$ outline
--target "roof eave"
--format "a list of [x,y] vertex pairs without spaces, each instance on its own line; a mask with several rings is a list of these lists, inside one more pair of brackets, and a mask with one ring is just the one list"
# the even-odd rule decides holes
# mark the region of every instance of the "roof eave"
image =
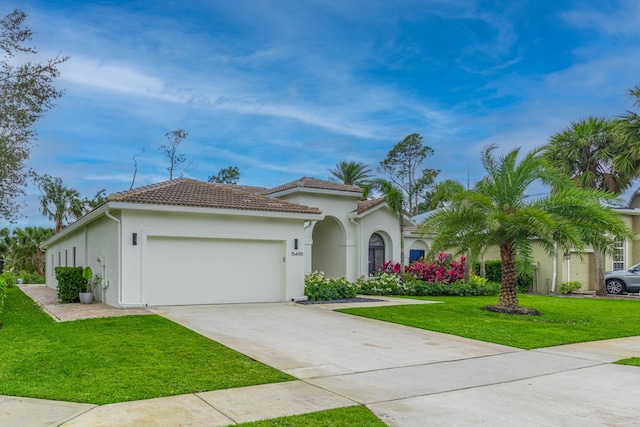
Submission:
[[304,187],[296,187],[282,190],[272,193],[265,193],[266,196],[275,198],[295,193],[311,193],[318,194],[337,195],[342,196],[355,197],[359,198],[362,197],[362,192],[335,190],[323,189]]

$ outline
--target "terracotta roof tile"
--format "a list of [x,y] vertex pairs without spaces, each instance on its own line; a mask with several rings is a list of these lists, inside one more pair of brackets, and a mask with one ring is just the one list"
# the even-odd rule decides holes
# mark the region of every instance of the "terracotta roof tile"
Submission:
[[164,182],[109,195],[108,201],[150,204],[171,205],[227,209],[313,214],[322,214],[320,209],[284,201],[243,191],[234,187],[198,181],[192,179],[183,178]]
[[362,193],[362,189],[358,187],[314,178],[304,177],[297,180],[275,187],[264,192],[265,195],[272,194],[283,191],[296,188],[307,188],[336,191],[342,191],[356,193]]
[[370,200],[358,201],[358,205],[356,211],[354,211],[358,214],[360,214],[377,206],[385,202],[387,200],[383,197],[379,198]]
[[264,193],[269,189],[265,187],[251,186],[241,185],[235,184],[215,183],[211,183],[214,185],[246,192],[252,194],[260,195]]

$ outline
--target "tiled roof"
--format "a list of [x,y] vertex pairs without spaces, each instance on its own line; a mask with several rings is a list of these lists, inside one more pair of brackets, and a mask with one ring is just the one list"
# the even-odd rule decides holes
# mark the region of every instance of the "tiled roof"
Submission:
[[108,201],[150,204],[171,205],[227,209],[313,214],[322,214],[321,209],[288,202],[239,190],[234,187],[209,183],[185,178],[163,182],[109,195]]
[[379,198],[370,200],[358,201],[358,203],[357,208],[355,212],[358,214],[360,214],[369,210],[385,202],[387,200],[383,197]]
[[272,194],[291,189],[298,188],[306,188],[326,190],[358,193],[362,193],[362,189],[355,186],[346,185],[339,183],[307,177],[303,177],[295,181],[290,182],[265,191],[263,194]]
[[237,190],[246,192],[247,193],[259,195],[264,193],[269,189],[264,187],[252,186],[240,185],[236,184],[216,183],[212,183],[214,185]]

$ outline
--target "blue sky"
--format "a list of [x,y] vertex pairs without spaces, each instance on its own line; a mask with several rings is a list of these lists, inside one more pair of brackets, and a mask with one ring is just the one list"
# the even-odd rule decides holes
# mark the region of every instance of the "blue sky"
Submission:
[[[194,164],[186,176],[204,180],[226,166],[239,166],[242,184],[271,187],[304,176],[328,178],[328,169],[343,159],[361,161],[375,168],[395,143],[412,133],[419,133],[436,152],[423,166],[441,169],[440,179],[450,178],[473,184],[483,176],[478,154],[485,145],[496,144],[502,152],[519,146],[526,150],[546,143],[552,134],[589,115],[613,117],[632,107],[626,90],[640,83],[640,24],[640,1],[491,1],[453,0],[391,1],[362,0],[198,1],[96,2],[23,0],[4,9],[4,13],[17,6],[29,14],[28,25],[37,33],[32,41],[44,58],[61,53],[72,58],[62,66],[58,86],[67,92],[37,125],[39,140],[29,163],[37,172],[57,176],[87,197],[104,187],[108,193],[130,189],[136,156],[138,164],[136,186],[168,180],[167,162],[157,148],[166,141],[165,133],[181,127],[190,133],[178,149]],[[52,224],[38,212],[38,190],[30,187],[19,226]]]

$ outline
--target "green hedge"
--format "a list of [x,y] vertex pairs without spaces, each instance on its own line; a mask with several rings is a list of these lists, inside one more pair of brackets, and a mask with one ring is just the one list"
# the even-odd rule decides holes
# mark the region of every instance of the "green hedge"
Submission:
[[40,275],[36,272],[27,272],[23,270],[21,270],[18,274],[18,278],[23,280],[23,284],[44,284],[45,282],[45,276],[41,275]]
[[3,276],[1,274],[0,277],[0,313],[2,313],[4,307],[4,303],[6,298],[6,289],[7,287],[6,282]]
[[83,267],[55,267],[55,276],[58,282],[58,287],[57,296],[62,303],[68,303],[79,302],[79,292],[85,292],[86,288],[86,282],[82,275]]
[[466,284],[462,282],[454,282],[449,284],[425,282],[419,280],[407,281],[404,283],[400,283],[398,275],[386,273],[375,277],[367,279],[361,277],[356,283],[359,289],[357,293],[369,295],[396,295],[419,296],[493,296],[499,294],[500,284],[493,282],[488,282],[478,281],[478,283],[472,283]]
[[[501,261],[497,260],[485,261],[485,277],[490,282],[501,283],[502,277],[502,270]],[[527,292],[531,286],[533,278],[530,274],[518,274],[517,281],[518,292]],[[480,270],[480,263],[476,261],[473,265],[473,270],[479,274]]]
[[12,273],[8,271],[3,273],[0,276],[4,279],[6,287],[8,288],[12,288],[16,286],[17,282],[17,276]]

